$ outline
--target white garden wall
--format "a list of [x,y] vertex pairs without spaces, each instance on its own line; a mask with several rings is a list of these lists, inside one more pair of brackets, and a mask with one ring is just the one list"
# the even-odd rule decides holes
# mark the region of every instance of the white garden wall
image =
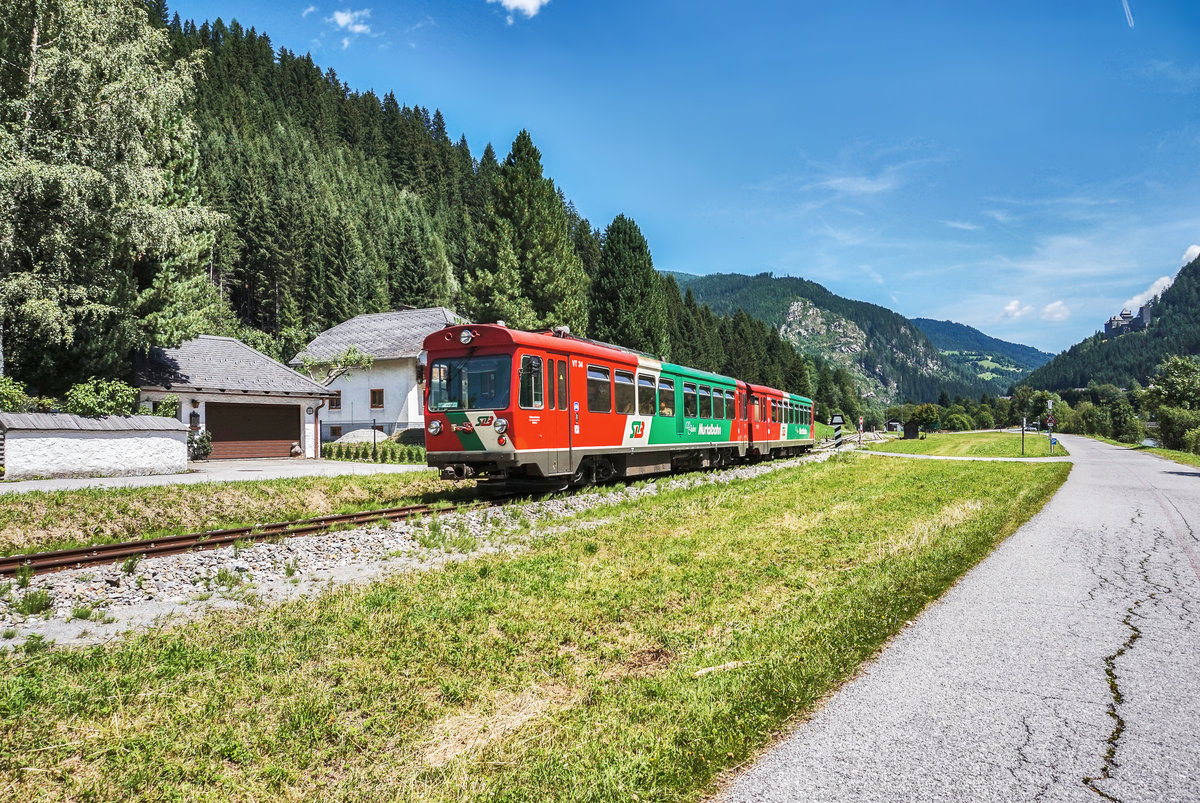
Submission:
[[166,431],[93,431],[11,430],[6,433],[4,447],[4,479],[11,480],[45,477],[86,477],[182,473],[187,471],[187,432],[183,429]]

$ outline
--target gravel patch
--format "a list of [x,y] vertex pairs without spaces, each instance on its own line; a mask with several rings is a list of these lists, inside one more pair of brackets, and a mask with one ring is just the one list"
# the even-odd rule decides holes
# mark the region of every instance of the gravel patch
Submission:
[[559,497],[334,532],[175,555],[58,572],[30,578],[24,588],[16,581],[0,581],[0,650],[18,647],[31,638],[70,647],[112,640],[129,631],[183,621],[213,610],[265,604],[314,594],[333,585],[371,582],[397,573],[425,570],[483,555],[523,552],[535,537],[551,533],[554,522],[596,507],[655,495],[662,491],[743,480],[781,469],[827,459],[831,453],[823,452],[793,459],[651,480],[627,486],[609,486]]

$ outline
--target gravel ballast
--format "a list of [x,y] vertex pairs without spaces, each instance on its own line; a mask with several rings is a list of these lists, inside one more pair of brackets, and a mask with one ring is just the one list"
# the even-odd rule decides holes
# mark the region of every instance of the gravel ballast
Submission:
[[402,572],[423,570],[478,556],[523,551],[537,534],[546,532],[557,520],[600,506],[650,496],[665,490],[736,481],[830,457],[823,451],[800,458],[658,479],[627,486],[611,486],[548,499],[508,504],[502,507],[446,513],[409,521],[271,541],[58,572],[29,578],[25,589],[16,581],[0,581],[0,648],[21,646],[31,637],[67,647],[107,641],[128,631],[190,619],[211,610],[280,601],[318,592],[332,584],[364,583]]

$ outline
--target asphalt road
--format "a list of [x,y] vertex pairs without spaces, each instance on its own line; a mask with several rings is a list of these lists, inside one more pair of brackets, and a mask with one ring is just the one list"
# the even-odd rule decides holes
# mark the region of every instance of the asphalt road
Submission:
[[722,801],[882,801],[909,800],[1198,801],[1200,790],[1200,471],[1084,438],[1063,437],[1076,464],[1067,483],[1045,508],[898,636],[866,670],[727,788]]

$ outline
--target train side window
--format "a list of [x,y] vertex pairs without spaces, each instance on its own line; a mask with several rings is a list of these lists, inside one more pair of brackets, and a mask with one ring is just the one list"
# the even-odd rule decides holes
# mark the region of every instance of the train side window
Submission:
[[634,377],[632,373],[623,371],[616,371],[614,376],[615,382],[615,411],[619,414],[632,415],[636,408]]
[[692,418],[696,418],[698,410],[697,389],[696,384],[686,383],[683,386],[683,412],[685,417]]
[[568,393],[567,374],[567,360],[559,360],[557,367],[558,405],[560,410],[567,410],[569,401]]
[[709,386],[699,385],[699,405],[698,414],[700,418],[711,419],[712,417],[711,389]]
[[779,418],[780,408],[778,402],[772,401],[771,404],[771,419],[772,423],[779,423]]
[[725,408],[727,420],[734,420],[736,417],[736,396],[733,391],[725,390],[725,400],[726,406]]
[[658,391],[659,402],[658,415],[665,417],[673,417],[675,414],[675,388],[673,380],[659,378]]
[[646,375],[638,374],[637,395],[638,414],[642,416],[651,416],[655,414],[656,408],[656,390],[654,377]]
[[555,360],[552,359],[548,361],[546,373],[546,390],[547,396],[546,409],[551,410],[555,409],[556,405],[555,380]]
[[612,411],[612,395],[609,369],[590,365],[587,368],[587,404],[589,412],[608,413]]
[[543,391],[544,383],[542,358],[532,355],[522,355],[520,366],[519,406],[525,409],[543,409]]
[[718,388],[712,388],[712,417],[716,420],[720,420],[725,418],[724,409],[724,398],[723,391]]

